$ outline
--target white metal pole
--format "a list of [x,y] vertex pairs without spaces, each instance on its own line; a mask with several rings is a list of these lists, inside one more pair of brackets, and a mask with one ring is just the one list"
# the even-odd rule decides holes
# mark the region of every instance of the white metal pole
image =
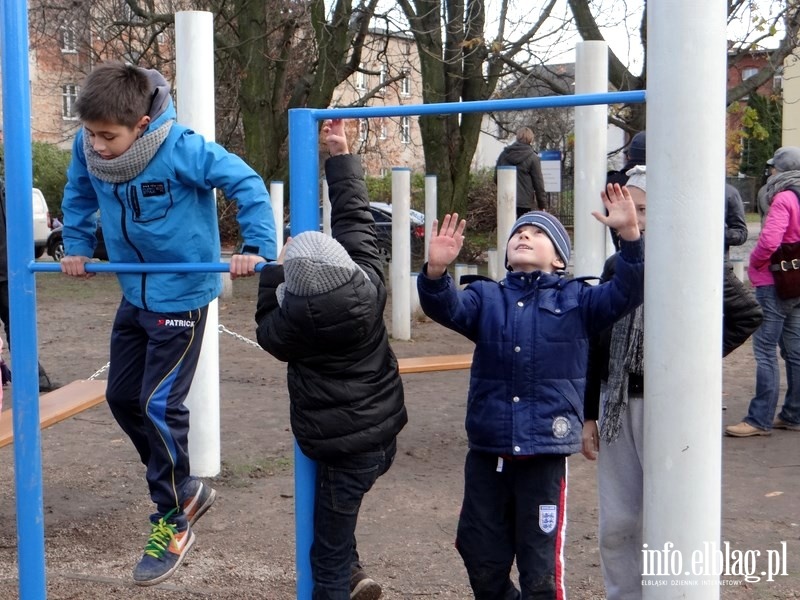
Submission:
[[322,231],[327,235],[331,235],[331,204],[329,194],[329,188],[327,183],[327,179],[323,176],[322,181]]
[[497,231],[496,235],[497,251],[495,256],[496,264],[496,279],[501,280],[505,277],[506,269],[505,263],[507,242],[516,218],[516,193],[517,189],[516,166],[498,166],[497,171]]
[[424,260],[427,262],[429,254],[429,244],[434,220],[437,219],[438,202],[437,179],[437,175],[433,174],[429,174],[425,176],[425,219],[424,230],[425,234],[424,245]]
[[[721,340],[725,154],[726,46],[726,1],[673,0],[648,4],[648,51],[647,136],[648,140],[645,311],[644,543],[664,557],[666,544],[670,557],[682,557],[682,570],[673,577],[662,577],[666,586],[643,586],[645,600],[715,600],[719,598],[719,577],[710,564],[710,575],[695,575],[693,557],[708,547],[720,548],[721,482]],[[678,586],[676,580],[696,583]]]
[[280,254],[285,241],[283,236],[284,230],[284,183],[281,181],[271,181],[269,191],[275,225],[276,237],[276,256]]
[[[591,215],[592,211],[605,211],[600,194],[605,185],[606,174],[607,124],[607,105],[575,107],[574,236],[575,250],[573,272],[576,276],[599,275],[602,271],[606,256],[606,228]],[[576,69],[575,94],[603,93],[608,91],[608,52],[606,43],[598,41],[584,41],[576,44]]]
[[421,313],[421,308],[417,284],[419,273],[414,272],[410,274],[410,310],[413,317]]
[[392,336],[399,340],[407,340],[411,339],[410,324],[410,294],[406,293],[410,284],[410,169],[403,167],[394,167],[392,171],[392,251],[390,272],[392,296]]
[[[204,136],[206,140],[213,141],[215,136],[214,52],[213,45],[213,16],[211,12],[197,11],[182,11],[175,14],[176,56],[176,81],[178,121]],[[202,348],[195,376],[186,401],[190,414],[189,452],[191,459],[191,471],[193,475],[210,477],[219,474],[221,469],[220,444],[219,363],[218,303],[216,299],[210,303],[204,333]]]
[[457,263],[454,268],[453,277],[458,288],[462,289],[466,286],[461,285],[461,277],[468,274],[468,265],[464,263]]
[[498,280],[498,262],[497,255],[498,253],[496,248],[490,248],[487,252],[487,274],[490,279]]

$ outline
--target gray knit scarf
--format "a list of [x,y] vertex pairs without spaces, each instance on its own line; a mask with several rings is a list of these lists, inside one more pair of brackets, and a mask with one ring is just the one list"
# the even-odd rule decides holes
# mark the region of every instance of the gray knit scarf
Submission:
[[775,195],[780,192],[790,188],[800,188],[800,171],[794,170],[792,171],[779,172],[770,177],[767,182],[767,196],[771,205]]
[[644,342],[643,319],[643,306],[639,305],[635,310],[616,322],[612,327],[609,362],[609,376],[606,388],[606,396],[603,412],[603,421],[601,427],[601,438],[608,443],[615,441],[620,433],[622,418],[628,405],[628,386],[630,374],[643,375]]
[[168,135],[175,120],[170,119],[153,131],[137,139],[128,150],[118,157],[106,160],[93,150],[88,134],[84,130],[83,146],[89,172],[97,178],[110,183],[120,183],[129,181],[141,173],[156,153]]

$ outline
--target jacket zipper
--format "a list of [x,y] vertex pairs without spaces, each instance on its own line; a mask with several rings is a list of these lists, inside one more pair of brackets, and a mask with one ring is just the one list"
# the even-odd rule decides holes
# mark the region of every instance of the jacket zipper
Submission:
[[[120,223],[123,236],[127,242],[135,252],[138,258],[140,263],[144,263],[144,257],[137,247],[129,237],[126,220],[126,204],[121,197],[119,193],[119,184],[114,184],[114,195],[121,206],[121,214]],[[141,301],[144,310],[148,310],[146,299],[146,293],[147,273],[141,273]],[[135,213],[138,214],[138,200],[135,200],[136,196],[135,185],[129,185],[133,190],[133,194],[127,194],[132,199],[132,203],[135,202],[135,208],[132,207]]]

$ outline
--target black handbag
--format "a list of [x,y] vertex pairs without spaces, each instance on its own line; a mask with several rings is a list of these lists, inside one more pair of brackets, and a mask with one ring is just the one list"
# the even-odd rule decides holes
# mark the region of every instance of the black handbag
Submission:
[[782,299],[791,299],[800,297],[800,242],[782,243],[772,255],[770,259],[771,264],[769,268],[773,276],[777,296]]

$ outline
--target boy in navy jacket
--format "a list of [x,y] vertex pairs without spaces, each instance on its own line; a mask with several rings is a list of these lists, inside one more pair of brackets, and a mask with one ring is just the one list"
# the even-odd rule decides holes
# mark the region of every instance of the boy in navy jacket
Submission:
[[[643,251],[634,204],[627,189],[609,185],[603,197],[609,216],[593,213],[598,220],[619,232],[622,242],[616,278],[595,287],[564,275],[571,251],[568,233],[553,215],[536,211],[523,214],[513,226],[506,248],[507,276],[502,281],[478,280],[460,292],[446,269],[460,252],[466,223],[456,215],[445,215],[439,232],[435,222],[429,248],[429,260],[417,282],[421,305],[427,316],[475,341],[466,418],[469,449],[466,459],[464,496],[455,544],[464,561],[476,600],[552,599],[565,597],[563,549],[566,520],[566,456],[581,450],[584,393],[589,337],[640,305],[643,299]],[[521,594],[509,577],[515,556],[520,576]]]

